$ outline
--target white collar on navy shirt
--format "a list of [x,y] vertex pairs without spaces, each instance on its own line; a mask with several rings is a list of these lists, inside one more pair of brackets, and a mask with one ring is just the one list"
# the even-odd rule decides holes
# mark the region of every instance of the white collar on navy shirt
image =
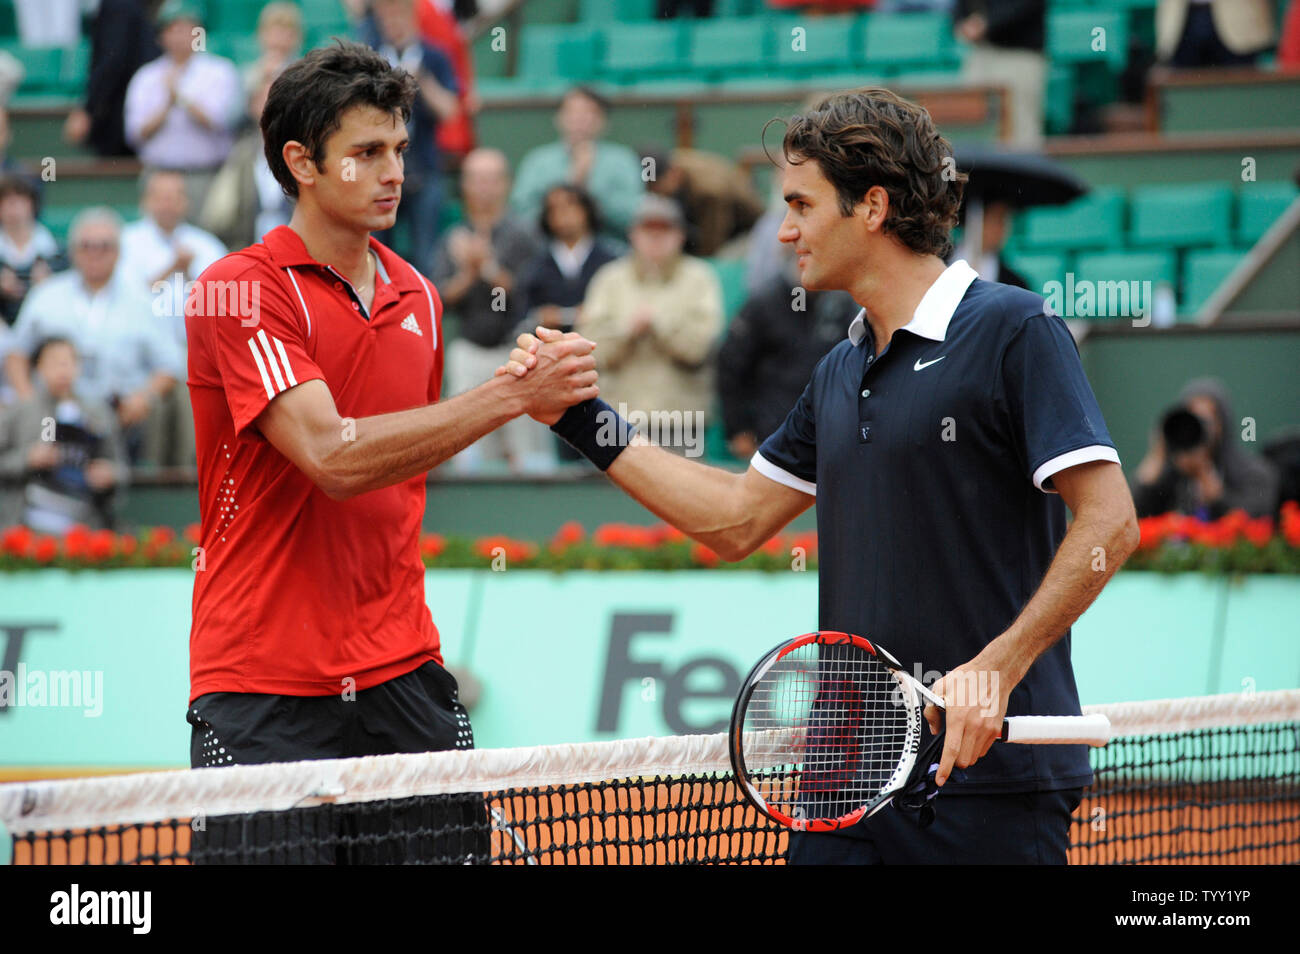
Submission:
[[[971,284],[979,275],[965,260],[958,260],[949,265],[929,288],[918,305],[910,322],[902,328],[922,337],[937,341],[943,341],[952,316]],[[855,347],[863,340],[867,332],[865,308],[860,310],[849,326],[848,337]]]

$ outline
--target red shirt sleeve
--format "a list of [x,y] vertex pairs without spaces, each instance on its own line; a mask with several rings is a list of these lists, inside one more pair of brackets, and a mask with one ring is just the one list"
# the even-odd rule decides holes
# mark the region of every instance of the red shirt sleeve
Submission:
[[251,424],[276,396],[297,385],[312,379],[324,379],[323,372],[311,356],[309,323],[299,300],[285,291],[283,280],[265,265],[251,268],[237,256],[229,256],[206,270],[195,284],[187,310],[187,325],[198,323],[203,326],[197,340],[208,349],[209,367],[215,367],[226,398],[238,438],[263,439]]

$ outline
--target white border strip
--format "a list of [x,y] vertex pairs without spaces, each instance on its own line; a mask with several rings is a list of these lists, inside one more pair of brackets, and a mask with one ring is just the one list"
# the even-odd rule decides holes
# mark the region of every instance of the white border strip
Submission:
[[1106,445],[1092,445],[1065,453],[1049,460],[1036,469],[1032,478],[1035,487],[1045,493],[1057,493],[1054,489],[1043,487],[1044,482],[1057,473],[1073,466],[1096,461],[1107,461],[1119,464],[1120,460],[1116,450]]
[[[143,773],[97,778],[0,784],[0,820],[12,835],[192,818],[198,811],[211,816],[299,807],[331,801],[345,803],[376,799],[542,787],[626,778],[731,772],[725,733],[535,747],[390,755],[361,758]],[[1084,707],[1085,714],[1103,713],[1113,722],[1113,737],[1204,729],[1254,723],[1300,723],[1300,690],[1275,691]]]
[[762,475],[775,482],[812,496],[816,496],[816,484],[793,475],[764,458],[759,451],[755,453],[750,462],[751,466]]

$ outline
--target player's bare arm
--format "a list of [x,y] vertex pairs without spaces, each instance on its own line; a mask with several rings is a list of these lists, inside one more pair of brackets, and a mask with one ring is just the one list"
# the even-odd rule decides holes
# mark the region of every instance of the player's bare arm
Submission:
[[[1132,499],[1120,465],[1097,460],[1055,473],[1052,481],[1074,518],[1042,582],[1013,624],[967,664],[947,674],[931,688],[945,699],[947,709],[942,722],[948,733],[935,783],[942,785],[954,767],[968,768],[986,753],[998,737],[1011,692],[1039,656],[1051,647],[1093,602],[1101,589],[1138,546],[1139,531]],[[940,715],[932,705],[924,710],[933,732],[940,728]],[[969,689],[982,685],[997,691],[985,698]]]
[[547,345],[537,356],[539,364],[526,379],[501,375],[470,391],[434,405],[347,421],[340,415],[327,385],[320,379],[309,380],[282,393],[257,417],[256,424],[264,436],[332,499],[342,500],[425,473],[496,428],[523,413],[555,420],[571,405],[597,396],[592,343],[574,334]]
[[[740,474],[694,462],[654,446],[638,435],[617,457],[606,472],[611,480],[648,510],[729,561],[742,560],[815,502],[815,497],[774,482],[751,468]],[[538,327],[538,337],[522,334],[506,365],[498,371],[498,379],[514,377],[527,381],[544,363],[538,361],[546,342],[560,340],[559,331]]]

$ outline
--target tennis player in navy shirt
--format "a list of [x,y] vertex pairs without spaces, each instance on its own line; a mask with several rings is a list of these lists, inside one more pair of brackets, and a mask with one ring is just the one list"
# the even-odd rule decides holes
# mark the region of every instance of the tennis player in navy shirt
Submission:
[[[837,93],[789,123],[784,140],[786,217],[779,236],[795,248],[803,287],[813,290],[847,289],[862,308],[843,341],[824,358],[780,429],[765,441],[742,475],[708,467],[651,445],[639,434],[610,446],[607,409],[598,400],[569,410],[554,428],[650,510],[731,561],[743,558],[816,501],[820,552],[819,627],[876,638],[917,675],[944,672],[931,688],[945,699],[947,712],[925,711],[931,730],[947,729],[935,779],[940,788],[934,822],[923,826],[920,813],[891,807],[840,834],[792,833],[788,860],[795,863],[1065,863],[1071,815],[1092,778],[1085,746],[993,746],[1005,715],[1078,715],[1080,705],[1070,659],[1070,627],[1138,544],[1137,520],[1118,458],[1067,326],[1032,292],[981,280],[963,260],[945,266],[964,182],[926,111],[884,89]],[[524,335],[502,373],[526,374],[554,334],[539,328],[540,339]]]

